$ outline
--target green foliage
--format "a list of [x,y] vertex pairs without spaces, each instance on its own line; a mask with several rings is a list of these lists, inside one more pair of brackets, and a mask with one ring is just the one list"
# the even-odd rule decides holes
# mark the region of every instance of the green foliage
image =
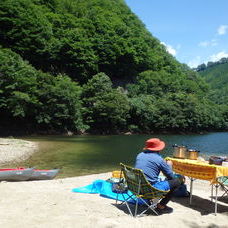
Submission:
[[228,83],[228,63],[226,63],[222,64],[214,65],[213,67],[209,67],[203,71],[199,72],[202,77],[208,82],[212,89],[220,89],[227,85]]
[[92,98],[96,96],[97,94],[101,94],[101,95],[109,92],[112,91],[112,83],[110,79],[107,75],[103,73],[96,74],[98,75],[93,76],[93,78],[88,81],[86,85],[83,86],[83,97],[87,97]]
[[220,104],[215,107],[216,109],[217,115],[221,115],[217,119],[217,126],[218,126],[223,129],[227,129],[228,127],[228,117],[227,113],[228,107],[228,63],[227,58],[223,58],[219,61],[214,63],[207,64],[207,67],[204,69],[199,71],[199,73],[208,83],[210,87],[209,98],[214,102],[218,104]]
[[183,91],[181,92],[192,93],[196,93],[200,94],[205,92],[206,88],[204,85],[206,83],[201,80],[202,83],[199,84],[200,80],[195,80],[180,72],[179,74],[177,73],[169,73],[163,70],[161,71],[147,71],[140,73],[138,77],[136,79],[136,83],[134,84],[130,84],[128,85],[129,95],[132,96],[136,96],[140,94],[150,94],[156,96],[162,96],[167,93],[173,93]]
[[79,131],[86,128],[82,121],[81,112],[81,103],[80,99],[81,89],[79,86],[66,76],[60,76],[54,77],[48,74],[45,74],[36,70],[26,62],[21,59],[18,55],[7,49],[0,48],[0,87],[1,95],[0,102],[1,120],[14,120],[24,124],[24,129],[26,126],[33,125],[45,129],[50,129],[58,131],[70,130],[75,131]]
[[219,104],[223,104],[228,105],[228,58],[222,58],[220,61],[208,64],[207,63],[207,67],[203,70],[200,70],[199,73],[203,79],[205,79],[208,83],[211,89],[209,95],[210,98],[215,102]]
[[[205,92],[209,89],[203,80],[197,80],[198,76],[194,73],[182,74],[178,75],[169,73],[162,71],[157,72],[151,71],[144,71],[136,79],[136,84],[128,84],[129,95],[131,97],[131,117],[135,122],[131,123],[138,126],[140,131],[152,132],[163,129],[166,130],[182,130],[184,131],[189,130],[191,131],[203,129],[217,129],[222,128],[222,123],[223,119],[220,112],[217,112],[217,107],[205,97]],[[187,72],[188,69],[183,69]],[[197,84],[201,81],[201,84]]]
[[4,47],[11,48],[38,68],[55,74],[62,73],[66,73],[74,80],[84,83],[95,74],[99,72],[105,72],[113,80],[117,78],[123,81],[132,81],[141,72],[147,70],[159,71],[162,70],[172,73],[179,71],[180,65],[165,49],[163,45],[146,30],[144,25],[140,21],[130,10],[122,0],[90,0],[86,1],[64,0],[53,0],[49,1],[35,0],[2,0],[0,4],[0,42]]
[[5,49],[0,49],[0,87],[1,91],[0,106],[1,109],[12,114],[12,116],[21,118],[25,116],[29,109],[32,113],[34,111],[30,108],[39,102],[36,95],[37,79],[37,72],[29,64],[25,62],[17,55],[9,50]]
[[111,81],[109,77],[103,73],[99,73],[89,80],[88,83],[83,86],[83,102],[85,109],[84,117],[86,122],[90,127],[90,131],[93,132],[106,133],[119,132],[126,129],[126,119],[128,114],[129,108],[127,97],[120,89],[113,89]]
[[48,129],[59,132],[72,131],[76,132],[115,133],[126,131],[139,132],[150,132],[162,130],[192,131],[222,129],[228,129],[228,103],[227,59],[223,58],[219,63],[211,63],[199,66],[201,77],[186,65],[180,63],[167,52],[165,46],[149,33],[137,16],[132,13],[123,0],[4,0],[0,0],[0,108],[1,114],[0,124],[14,122],[17,127],[31,128],[35,131]]
[[66,76],[60,75],[54,78],[50,76],[44,74],[39,76],[38,83],[40,87],[38,92],[38,96],[41,104],[37,108],[38,112],[35,118],[39,124],[46,125],[50,127],[59,131],[67,130],[78,131],[83,131],[88,127],[83,124],[81,114],[81,102],[80,100],[81,88],[68,77]]
[[[181,92],[177,93],[167,93],[163,96],[157,99],[153,96],[149,95],[143,95],[135,97],[130,99],[131,103],[130,115],[131,115],[130,121],[131,119],[130,125],[137,126],[139,127],[134,130],[141,132],[146,132],[151,133],[155,131],[163,130],[172,131],[174,130],[179,131],[198,131],[204,129],[208,130],[224,128],[224,124],[222,115],[220,111],[218,111],[220,107],[215,105],[205,98],[204,99],[200,98],[193,94],[188,94]],[[224,116],[227,112],[224,109]]]
[[[130,111],[129,126],[129,130],[135,132],[145,132],[149,133],[154,131],[155,129],[155,125],[158,118],[158,114],[159,110],[155,103],[156,100],[154,96],[150,95],[142,95],[129,99],[130,103]],[[131,128],[134,127],[133,129]]]
[[219,112],[217,112],[217,108],[215,105],[205,98],[200,98],[193,94],[179,93],[171,94],[168,94],[157,101],[157,104],[159,108],[159,118],[156,123],[155,127],[159,129],[161,128],[170,129],[168,130],[175,129],[181,129],[185,131],[187,130],[191,131],[203,129],[217,129],[221,127],[218,122],[222,119]]
[[52,27],[45,15],[46,10],[42,7],[34,4],[30,1],[26,0],[15,1],[11,0],[3,0],[0,4],[0,40],[1,44],[5,47],[9,47],[13,50],[19,53],[24,57],[29,56],[27,59],[33,63],[41,64],[45,64],[45,59],[42,59],[44,56],[48,47],[48,42],[51,38],[52,34]]

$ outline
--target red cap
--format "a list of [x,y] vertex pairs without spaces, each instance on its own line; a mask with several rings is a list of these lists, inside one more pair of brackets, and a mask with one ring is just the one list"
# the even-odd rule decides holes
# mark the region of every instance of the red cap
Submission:
[[162,141],[158,138],[152,138],[150,139],[149,139],[146,141],[144,150],[156,151],[160,151],[164,149],[165,147],[165,142]]

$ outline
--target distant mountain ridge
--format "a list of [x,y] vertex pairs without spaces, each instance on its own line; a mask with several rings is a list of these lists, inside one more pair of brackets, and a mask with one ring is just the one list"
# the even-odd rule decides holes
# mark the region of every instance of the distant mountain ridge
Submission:
[[201,64],[192,70],[198,71],[196,72],[200,72],[204,71],[209,68],[219,65],[228,63],[228,58],[224,57],[222,58],[218,61],[212,62],[213,61],[209,61],[206,65],[205,63]]
[[208,62],[206,66],[206,64],[202,64],[197,67],[196,70],[206,81],[209,85],[211,89],[210,95],[211,99],[217,103],[222,104],[228,104],[228,58],[223,58],[216,62]]

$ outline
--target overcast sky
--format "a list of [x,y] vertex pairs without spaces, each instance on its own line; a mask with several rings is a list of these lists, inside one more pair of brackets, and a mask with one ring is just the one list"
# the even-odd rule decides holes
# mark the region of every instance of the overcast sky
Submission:
[[224,57],[228,57],[228,0],[125,0],[126,3],[145,25],[148,30],[166,46],[168,51],[179,61],[187,64],[191,67],[195,67],[202,63],[206,63],[209,61],[216,61]]

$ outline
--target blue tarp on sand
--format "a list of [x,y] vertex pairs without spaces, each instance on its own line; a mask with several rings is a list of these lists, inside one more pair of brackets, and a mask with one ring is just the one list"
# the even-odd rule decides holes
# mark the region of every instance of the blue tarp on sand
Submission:
[[[111,183],[107,181],[98,179],[99,180],[95,180],[92,184],[82,187],[72,189],[72,192],[82,193],[97,194],[101,194],[99,195],[107,198],[116,199],[117,197],[117,193],[113,192],[112,189],[112,183]],[[179,197],[188,197],[189,195],[189,193],[185,184],[183,184],[174,192],[174,196]],[[120,194],[118,196],[118,200],[123,201],[124,201],[124,197],[126,199],[128,199],[130,194],[131,196],[132,194],[129,190],[126,195],[126,193]],[[135,203],[135,201],[131,199],[129,199],[128,202],[133,203]],[[139,200],[139,204],[144,204],[143,202]]]
[[[101,196],[113,199],[116,199],[117,197],[117,193],[113,192],[112,189],[112,183],[109,182],[104,180],[95,180],[92,184],[82,187],[72,189],[72,192],[83,193],[96,194],[100,194]],[[129,195],[133,195],[132,194],[129,190],[127,193],[119,194],[118,196],[118,200],[123,201],[124,201],[124,196],[126,200],[129,196]]]

